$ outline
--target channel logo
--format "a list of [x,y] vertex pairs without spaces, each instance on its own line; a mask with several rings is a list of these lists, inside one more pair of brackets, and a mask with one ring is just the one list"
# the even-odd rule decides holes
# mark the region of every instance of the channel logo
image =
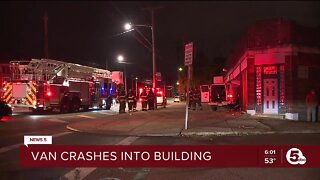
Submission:
[[303,154],[301,150],[297,148],[292,148],[288,150],[286,154],[286,158],[289,163],[293,165],[298,165],[298,164],[302,165],[306,163],[306,158]]

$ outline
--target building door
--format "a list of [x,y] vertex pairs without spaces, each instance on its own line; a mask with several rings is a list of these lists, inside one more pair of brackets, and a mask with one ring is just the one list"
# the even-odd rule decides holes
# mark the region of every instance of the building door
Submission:
[[269,114],[278,114],[278,92],[277,79],[273,78],[274,79],[264,79],[264,96],[263,105],[264,113]]

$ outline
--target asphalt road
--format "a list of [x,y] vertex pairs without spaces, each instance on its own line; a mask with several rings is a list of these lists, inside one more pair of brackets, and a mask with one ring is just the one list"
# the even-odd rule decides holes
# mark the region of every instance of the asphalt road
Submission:
[[[67,114],[33,115],[26,113],[18,114],[0,123],[0,179],[64,179],[74,179],[73,168],[32,169],[23,169],[19,167],[19,146],[23,144],[23,135],[53,135],[53,144],[60,145],[116,145],[126,141],[129,138],[133,138],[130,144],[135,145],[320,145],[320,134],[299,134],[277,135],[244,136],[238,137],[199,137],[195,138],[183,137],[138,137],[116,136],[109,136],[86,134],[69,131],[65,128],[67,124],[82,121],[89,121],[93,119],[103,120],[103,117],[116,114],[116,112],[110,111],[92,111],[86,112]],[[284,169],[268,168],[264,169],[242,168],[190,168],[186,169],[182,168],[141,168],[137,169],[111,168],[82,168],[81,172],[89,172],[87,176],[83,176],[84,179],[99,179],[103,180],[120,179],[290,179],[303,180],[301,179],[316,180],[320,180],[320,173],[319,169]]]

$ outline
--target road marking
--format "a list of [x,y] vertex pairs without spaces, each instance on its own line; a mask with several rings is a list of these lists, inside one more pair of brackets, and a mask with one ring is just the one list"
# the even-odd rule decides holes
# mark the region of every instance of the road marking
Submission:
[[[24,145],[24,143],[20,143],[18,144],[12,145],[1,148],[0,149],[0,153],[8,152],[8,151],[18,148],[22,145]],[[61,133],[60,133],[52,135],[50,135],[54,138],[60,137],[65,135],[73,133],[74,132],[63,132]]]
[[145,179],[145,177],[149,174],[150,170],[150,169],[143,168],[143,169],[136,174],[133,178],[133,180],[138,180]]
[[95,119],[95,117],[84,115],[78,115],[76,116],[81,117],[91,119]]
[[116,115],[114,113],[106,112],[99,112],[97,113],[108,115]]
[[1,148],[0,149],[0,153],[3,153],[14,149],[18,148],[22,145],[25,145],[22,143],[18,143],[20,144],[17,144],[5,147]]
[[57,119],[59,118],[53,118],[46,120],[52,122],[65,123],[69,123],[63,120]]
[[[85,178],[91,173],[98,168],[94,168],[76,168],[70,171],[64,175],[64,179],[65,178],[69,180],[75,179],[80,180],[81,180]],[[122,140],[118,143],[115,145],[129,145],[131,144],[139,138],[140,137],[130,136]]]

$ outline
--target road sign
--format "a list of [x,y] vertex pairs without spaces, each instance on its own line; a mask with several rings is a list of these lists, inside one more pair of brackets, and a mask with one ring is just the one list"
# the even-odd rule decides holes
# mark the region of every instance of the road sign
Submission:
[[185,47],[185,66],[187,66],[192,65],[193,55],[193,42],[186,44]]

